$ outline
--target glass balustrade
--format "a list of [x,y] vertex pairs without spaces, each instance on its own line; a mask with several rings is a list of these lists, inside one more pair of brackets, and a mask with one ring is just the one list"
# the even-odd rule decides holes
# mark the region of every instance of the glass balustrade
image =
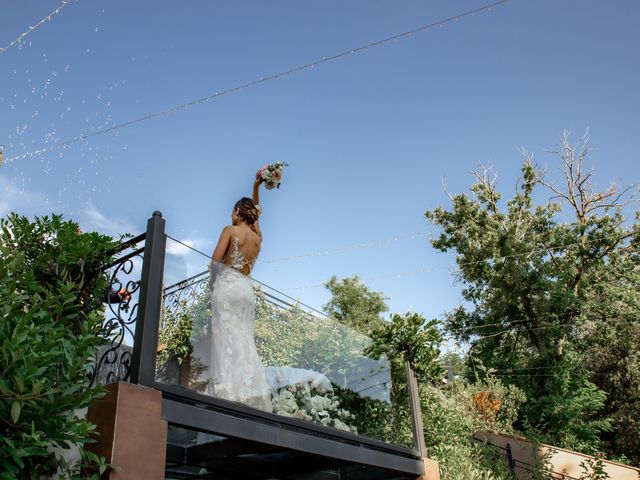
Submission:
[[286,417],[402,445],[412,446],[412,441],[404,364],[383,358],[374,358],[369,352],[372,341],[369,337],[292,299],[288,298],[226,266],[213,263],[206,256],[168,238],[164,280],[163,309],[158,339],[156,373],[157,382],[176,386],[214,398],[219,398]]

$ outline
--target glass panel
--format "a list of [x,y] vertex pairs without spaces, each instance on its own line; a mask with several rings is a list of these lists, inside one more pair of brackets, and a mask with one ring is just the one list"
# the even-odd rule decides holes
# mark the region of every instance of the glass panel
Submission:
[[210,261],[205,256],[182,250],[168,238],[165,273],[164,310],[158,342],[157,381],[180,386],[203,394],[238,402],[261,410],[395,443],[412,446],[404,365],[393,365],[386,359],[374,359],[367,355],[370,338],[340,323],[289,299],[227,266],[215,264],[213,279],[206,267]]

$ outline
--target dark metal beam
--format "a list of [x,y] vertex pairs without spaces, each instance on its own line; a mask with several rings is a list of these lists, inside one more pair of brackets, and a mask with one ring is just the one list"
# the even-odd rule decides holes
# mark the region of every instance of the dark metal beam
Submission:
[[419,460],[420,456],[416,450],[403,446],[385,442],[372,438],[320,425],[303,420],[281,416],[270,412],[264,412],[242,404],[202,394],[185,388],[181,386],[156,382],[154,388],[161,391],[164,399],[174,400],[180,403],[186,403],[194,406],[213,410],[236,417],[241,417],[257,423],[265,423],[319,437],[339,441],[344,444],[349,444],[359,446],[363,445],[370,449]]
[[420,459],[384,452],[367,447],[363,444],[355,445],[340,441],[320,437],[311,432],[294,431],[278,425],[257,422],[256,421],[164,398],[163,403],[163,418],[171,424],[212,433],[249,440],[274,446],[352,463],[375,466],[408,474],[420,475],[424,474],[424,464]]

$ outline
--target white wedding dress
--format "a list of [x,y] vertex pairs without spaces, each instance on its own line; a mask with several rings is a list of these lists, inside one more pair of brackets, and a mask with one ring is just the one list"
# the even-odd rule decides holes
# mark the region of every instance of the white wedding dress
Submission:
[[258,355],[254,338],[255,296],[251,282],[241,271],[247,267],[252,270],[254,261],[248,262],[240,249],[236,227],[232,240],[229,265],[220,264],[213,286],[211,300],[212,308],[211,325],[211,356],[210,371],[212,380],[207,388],[207,393],[216,397],[242,403],[272,413],[271,390],[266,378],[264,367]]

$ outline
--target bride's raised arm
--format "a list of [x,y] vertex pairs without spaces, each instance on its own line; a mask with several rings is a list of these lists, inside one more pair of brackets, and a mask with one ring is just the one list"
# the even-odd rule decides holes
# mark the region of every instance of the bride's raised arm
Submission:
[[259,196],[259,188],[260,186],[264,181],[260,175],[260,171],[256,172],[256,177],[253,185],[253,189],[252,198],[256,206],[260,205]]
[[[262,212],[262,208],[260,204],[259,193],[260,186],[264,181],[260,175],[260,171],[258,171],[253,185],[252,199],[258,210],[259,216]],[[254,224],[254,229],[258,235],[262,236],[259,224],[259,220],[256,220]]]

